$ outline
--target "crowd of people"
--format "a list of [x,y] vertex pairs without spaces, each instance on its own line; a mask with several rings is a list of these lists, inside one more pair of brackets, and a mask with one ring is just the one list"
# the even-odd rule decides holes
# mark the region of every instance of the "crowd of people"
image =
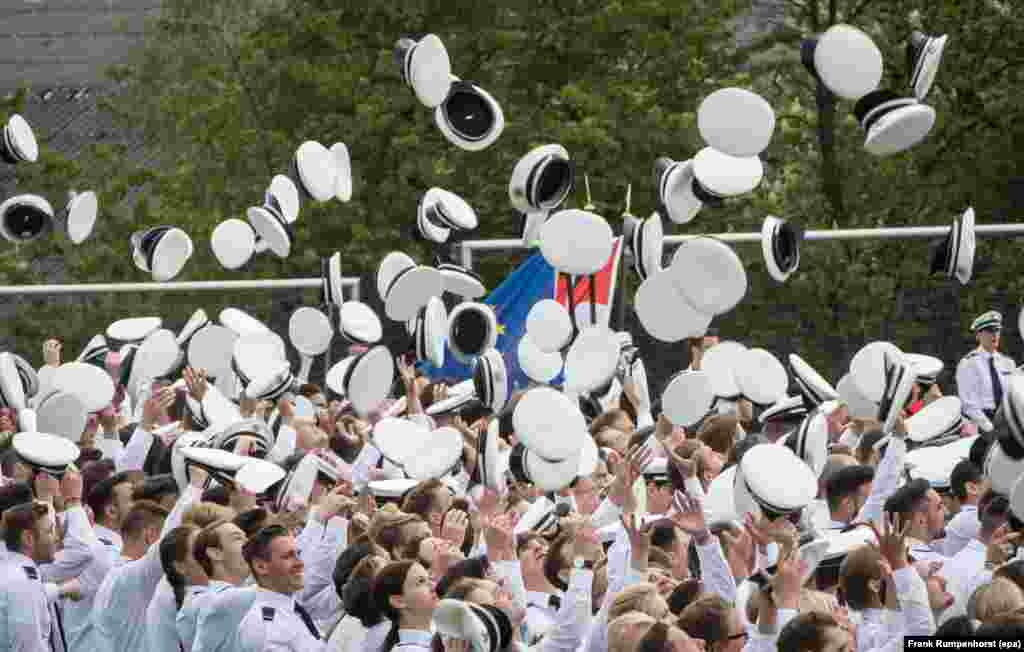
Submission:
[[[177,378],[144,379],[125,388],[115,354],[103,363],[118,388],[111,404],[93,414],[80,436],[26,432],[9,408],[0,417],[7,448],[0,458],[3,552],[0,576],[0,637],[6,650],[135,652],[392,651],[496,652],[517,649],[627,652],[899,650],[907,635],[1024,639],[1024,560],[1015,550],[1024,522],[1024,494],[1014,483],[1023,468],[1014,375],[996,370],[1001,319],[988,314],[974,323],[979,345],[957,369],[966,420],[926,429],[919,418],[943,398],[932,373],[917,376],[890,428],[798,378],[801,393],[769,406],[721,400],[695,424],[675,425],[667,408],[654,415],[634,375],[618,375],[599,412],[585,406],[585,453],[566,466],[531,464],[523,442],[530,419],[520,411],[535,388],[517,392],[497,415],[474,402],[451,400],[456,388],[423,377],[405,357],[398,357],[399,390],[364,414],[343,398],[309,382],[270,401],[224,395],[202,369],[184,367]],[[397,422],[409,422],[426,433],[451,428],[462,438],[457,464],[412,478],[385,440]],[[690,340],[692,374],[721,342],[711,335]],[[36,382],[63,364],[60,341],[48,340]],[[53,440],[76,441],[70,452]]]

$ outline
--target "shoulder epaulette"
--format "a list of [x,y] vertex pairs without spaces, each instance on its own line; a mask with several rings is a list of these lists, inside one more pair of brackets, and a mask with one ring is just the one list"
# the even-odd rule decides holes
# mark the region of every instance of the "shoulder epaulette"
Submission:
[[264,606],[262,609],[263,620],[267,622],[271,622],[274,620],[276,611],[274,607]]
[[112,541],[108,539],[100,537],[97,539],[102,543],[108,546],[112,546],[114,545]]
[[27,576],[31,580],[38,580],[39,578],[37,569],[31,566],[24,566],[23,568]]

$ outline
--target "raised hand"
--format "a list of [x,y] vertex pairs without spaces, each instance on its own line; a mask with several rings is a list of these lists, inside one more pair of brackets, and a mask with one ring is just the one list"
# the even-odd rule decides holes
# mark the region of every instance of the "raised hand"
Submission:
[[496,559],[507,557],[509,561],[515,558],[514,520],[511,514],[501,514],[483,518],[482,522],[484,537],[489,555],[494,554]]
[[906,567],[908,563],[907,546],[906,540],[910,525],[909,521],[904,523],[899,515],[886,512],[883,516],[882,523],[882,531],[878,536],[877,548],[882,558],[894,572]]
[[158,426],[161,420],[168,410],[173,404],[175,400],[175,390],[171,387],[164,387],[159,390],[145,402],[143,410],[142,425],[143,429],[147,431],[151,431]]
[[674,495],[674,508],[670,513],[670,519],[685,532],[699,540],[710,535],[707,526],[705,514],[701,502],[698,498],[689,496],[677,490]]
[[406,360],[405,356],[398,356],[396,362],[400,377],[407,391],[411,389],[415,382],[416,375],[415,368]]
[[460,510],[451,510],[445,515],[441,530],[441,538],[451,543],[456,547],[461,549],[465,541],[469,521],[468,514]]
[[770,581],[772,588],[772,595],[778,607],[796,609],[799,605],[803,574],[807,569],[807,563],[802,560],[797,550],[790,550],[784,555],[780,555],[775,574]]
[[44,362],[47,366],[57,367],[61,365],[62,342],[54,338],[46,340],[43,345],[42,350]]
[[202,402],[208,390],[208,384],[206,371],[202,369],[194,369],[188,366],[183,373],[183,378],[185,381],[187,390],[190,396],[198,402]]
[[651,539],[653,531],[653,523],[643,524],[642,518],[634,513],[626,513],[621,517],[624,528],[628,535],[632,550],[649,550],[651,545]]

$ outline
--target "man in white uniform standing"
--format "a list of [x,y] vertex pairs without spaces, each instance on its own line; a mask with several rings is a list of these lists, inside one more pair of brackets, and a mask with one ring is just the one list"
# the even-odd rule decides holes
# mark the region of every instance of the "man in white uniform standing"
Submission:
[[1002,326],[1002,314],[996,311],[988,311],[972,321],[971,330],[976,336],[978,347],[966,355],[957,366],[956,377],[958,394],[962,402],[964,415],[976,424],[982,432],[990,432],[993,428],[992,420],[1002,401],[1008,380],[1016,366],[1012,359],[998,351]]

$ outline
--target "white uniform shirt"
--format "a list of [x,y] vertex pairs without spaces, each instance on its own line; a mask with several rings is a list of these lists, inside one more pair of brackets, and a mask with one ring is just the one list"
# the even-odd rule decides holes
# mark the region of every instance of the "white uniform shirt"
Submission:
[[947,592],[953,596],[955,602],[941,614],[940,624],[953,617],[966,614],[967,603],[973,592],[974,586],[972,581],[984,570],[986,555],[986,545],[977,539],[972,539],[945,564],[939,572],[947,580]]
[[176,623],[177,607],[174,591],[164,576],[160,581],[154,594],[146,610],[145,619],[145,639],[147,643],[147,652],[180,652]]
[[192,586],[187,590],[185,599],[181,608],[177,613],[176,622],[177,639],[180,643],[184,652],[190,652],[193,648],[196,635],[197,618],[202,609],[212,603],[215,597],[226,590],[232,588],[230,584],[212,579],[209,584],[204,586]]
[[950,558],[942,554],[933,544],[920,541],[912,538],[908,538],[909,550],[909,554],[915,561],[934,562],[942,562],[944,565]]
[[12,652],[51,652],[50,636],[53,625],[49,609],[49,602],[39,568],[31,559],[17,552],[8,552],[4,563],[0,568],[0,644]]
[[99,546],[91,562],[78,577],[81,587],[81,598],[77,601],[66,601],[63,606],[63,621],[68,648],[74,652],[84,649],[91,626],[91,615],[95,594],[109,571],[120,557],[123,543],[120,534],[101,525],[95,525],[93,531]]
[[245,587],[228,589],[214,594],[208,593],[208,600],[197,606],[195,636],[192,648],[192,652],[234,652],[238,649],[239,625],[258,595],[258,587]]
[[[92,631],[89,639],[99,652],[133,652],[144,649],[146,624],[141,605],[148,605],[163,574],[159,551],[159,541],[150,546],[145,554],[137,560],[131,560],[121,557],[109,571],[96,593],[92,614]],[[171,530],[178,526],[184,513],[200,493],[195,488],[190,487],[183,491],[174,508],[165,521],[160,536],[161,540]]]
[[330,636],[327,648],[330,652],[359,652],[368,630],[358,619],[350,615],[346,615],[341,620]]
[[992,383],[989,360],[994,358],[997,372],[1005,395],[1008,381],[1015,368],[1015,364],[1012,359],[998,352],[990,354],[978,348],[969,353],[959,362],[956,372],[957,391],[962,403],[963,413],[984,431],[989,431],[994,427],[983,410],[993,410],[999,407],[994,402],[995,394]]
[[959,553],[973,539],[977,538],[980,530],[980,523],[976,505],[964,505],[948,524],[945,529],[946,533],[942,553],[951,557]]
[[326,641],[313,623],[311,617],[306,621],[300,613],[302,609],[291,595],[286,595],[258,587],[256,598],[240,624],[237,648],[239,652],[317,652],[325,649]]

